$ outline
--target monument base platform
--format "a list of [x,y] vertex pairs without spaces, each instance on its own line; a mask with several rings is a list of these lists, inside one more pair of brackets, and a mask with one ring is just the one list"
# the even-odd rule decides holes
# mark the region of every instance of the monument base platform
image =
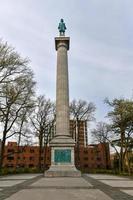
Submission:
[[74,148],[75,144],[73,139],[71,137],[65,136],[55,136],[50,143],[51,149],[51,164],[50,168],[46,171],[45,170],[44,176],[47,177],[81,177],[81,172],[76,169],[74,160]]
[[64,165],[63,167],[63,165],[61,166],[57,165],[59,166],[53,165],[55,166],[51,166],[49,170],[47,170],[44,174],[45,177],[81,177],[81,172],[74,167],[76,166],[68,166]]

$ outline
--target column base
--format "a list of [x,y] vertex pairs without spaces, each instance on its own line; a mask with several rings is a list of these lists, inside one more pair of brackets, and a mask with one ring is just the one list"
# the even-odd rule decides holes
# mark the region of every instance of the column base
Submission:
[[81,172],[75,168],[75,166],[66,165],[62,165],[58,166],[54,165],[50,167],[49,170],[47,170],[44,174],[45,177],[81,177]]
[[58,136],[54,137],[50,143],[51,149],[51,164],[50,168],[46,171],[45,170],[44,176],[47,177],[79,177],[81,176],[81,172],[76,169],[74,160],[74,148],[75,144],[73,139],[71,137],[65,136],[61,135],[63,136]]

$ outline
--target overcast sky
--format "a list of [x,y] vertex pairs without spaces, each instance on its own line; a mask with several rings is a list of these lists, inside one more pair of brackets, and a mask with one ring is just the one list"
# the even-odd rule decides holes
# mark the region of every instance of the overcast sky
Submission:
[[55,96],[56,66],[56,53],[54,44],[54,37],[58,35],[58,29],[57,29],[60,18],[64,19],[67,27],[66,36],[70,36],[71,44],[70,42],[69,61],[69,73],[70,99],[81,99],[94,102],[97,108],[95,115],[98,121],[104,120],[107,110],[107,106],[102,102],[106,96],[110,99],[117,97],[133,98],[133,0],[0,0],[0,37],[13,46],[24,57],[29,57],[31,61],[31,66],[35,74],[35,78],[37,82],[37,90],[39,94],[44,94],[54,100]]

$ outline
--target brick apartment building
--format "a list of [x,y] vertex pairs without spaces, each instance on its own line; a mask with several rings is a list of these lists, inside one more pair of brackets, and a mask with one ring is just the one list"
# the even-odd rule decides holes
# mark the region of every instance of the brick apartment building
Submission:
[[[3,167],[12,168],[19,168],[17,167],[24,168],[36,168],[38,167],[39,159],[39,147],[37,146],[18,146],[16,142],[8,142],[7,146],[5,148]],[[47,165],[50,165],[50,148],[47,148],[47,152],[46,161]],[[42,149],[42,154],[41,161],[42,167],[44,163],[44,152]]]
[[79,121],[78,125],[77,122],[73,120],[70,120],[70,133],[72,137],[75,141],[76,145],[82,146],[85,147],[88,145],[88,141],[87,128],[87,121]]
[[[78,125],[78,129],[76,122],[71,120],[70,123],[70,132],[72,136],[72,137],[75,141],[76,145],[75,146],[75,163],[77,167],[78,168],[84,171],[89,171],[90,169],[103,168],[101,169],[109,168],[110,166],[110,159],[109,146],[106,142],[106,144],[96,144],[88,145],[87,130],[87,122],[85,121],[81,121]],[[39,164],[39,147],[37,146],[18,146],[16,142],[8,142],[8,143],[5,148],[3,167],[12,168],[19,168],[17,167],[24,168],[37,168]],[[47,169],[50,165],[51,159],[51,155],[50,148],[48,145],[47,148],[43,148],[42,150],[41,161],[42,168],[46,167]],[[53,132],[52,135],[54,135]]]
[[73,140],[74,138],[76,143],[75,148],[75,163],[77,167],[78,168],[84,171],[89,171],[89,169],[98,169],[96,168],[106,169],[110,168],[110,157],[109,144],[107,143],[94,144],[88,145],[88,140],[87,125],[87,121],[80,121],[77,126],[75,121],[70,120],[70,132],[72,136]]

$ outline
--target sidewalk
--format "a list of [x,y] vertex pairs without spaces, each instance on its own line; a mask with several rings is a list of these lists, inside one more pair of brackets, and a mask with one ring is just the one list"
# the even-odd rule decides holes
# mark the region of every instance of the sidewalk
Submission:
[[61,178],[45,178],[41,175],[32,174],[32,175],[26,174],[28,175],[16,175],[1,177],[0,180],[0,200],[53,200],[51,199],[58,200],[129,200],[133,199],[133,180],[116,176],[102,175],[96,175],[86,174],[82,176],[84,177],[78,178],[63,177]]

